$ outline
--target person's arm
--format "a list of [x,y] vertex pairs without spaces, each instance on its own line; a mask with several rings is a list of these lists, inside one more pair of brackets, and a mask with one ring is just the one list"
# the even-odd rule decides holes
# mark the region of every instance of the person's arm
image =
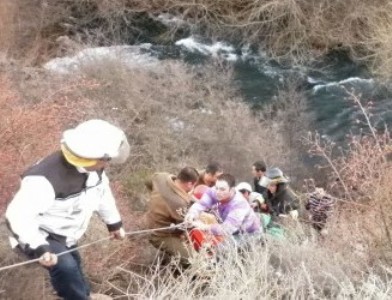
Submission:
[[45,212],[54,202],[55,198],[55,193],[52,186],[47,179],[41,176],[26,176],[21,182],[20,188],[7,208],[5,216],[7,220],[11,230],[21,244],[28,244],[30,248],[34,250],[37,257],[41,256],[45,253],[50,251],[49,245],[44,236],[40,233],[37,218],[38,215]]
[[124,237],[125,233],[122,227],[123,226],[120,214],[117,208],[113,194],[109,184],[109,180],[104,172],[102,175],[102,186],[103,190],[101,196],[100,203],[98,209],[98,213],[103,220],[107,226],[108,230],[114,238],[120,239]]
[[222,224],[215,224],[211,225],[210,229],[213,234],[216,235],[231,235],[239,231],[240,230],[244,220],[249,212],[249,207],[246,206],[248,205],[238,205],[235,207],[233,207]]
[[193,204],[186,215],[185,220],[188,221],[192,221],[196,219],[200,214],[202,212],[206,211],[212,207],[213,205],[213,200],[209,192],[205,192],[207,193],[204,193],[201,199]]
[[153,183],[151,178],[147,180],[146,179],[145,183],[144,183],[149,192],[152,192],[153,188]]
[[297,196],[292,190],[288,188],[286,192],[286,193],[284,201],[284,213],[286,214],[290,212],[291,211],[300,209],[299,208],[299,200]]

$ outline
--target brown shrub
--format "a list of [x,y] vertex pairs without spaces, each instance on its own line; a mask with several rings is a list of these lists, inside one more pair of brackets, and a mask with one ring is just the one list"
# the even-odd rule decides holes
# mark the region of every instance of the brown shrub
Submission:
[[389,264],[392,257],[392,235],[390,230],[392,219],[392,209],[390,201],[392,194],[390,183],[392,177],[391,158],[391,140],[389,131],[377,132],[370,119],[370,111],[354,93],[347,91],[349,96],[363,114],[364,123],[368,126],[368,132],[360,136],[351,136],[345,149],[336,149],[336,144],[323,138],[316,134],[313,138],[310,149],[311,153],[322,157],[326,160],[331,172],[329,183],[330,190],[334,192],[339,198],[338,213],[332,223],[333,238],[331,242],[337,249],[345,244],[348,251],[361,252],[362,256],[375,264],[380,260]]
[[[67,93],[76,87],[73,85],[57,87],[59,92],[51,95],[45,95],[46,90],[41,90],[41,97],[45,94],[44,100],[38,103],[32,104],[20,97],[20,93],[16,92],[9,78],[3,74],[0,78],[0,85],[2,92],[0,96],[0,109],[2,116],[0,123],[0,137],[2,142],[0,148],[0,158],[4,165],[0,170],[0,179],[2,183],[0,189],[0,198],[7,202],[15,191],[19,183],[18,179],[25,168],[44,156],[58,149],[62,131],[69,126],[75,124],[84,114],[83,110],[88,108],[88,104],[79,98],[80,102],[68,99]],[[0,204],[0,211],[3,212],[5,201]]]
[[200,255],[193,259],[192,266],[179,276],[175,276],[168,270],[153,266],[148,276],[142,276],[133,270],[122,267],[117,268],[117,276],[124,278],[121,284],[111,279],[111,283],[115,288],[113,294],[120,298],[133,296],[147,298],[165,298],[220,299],[224,298],[235,299],[332,299],[389,297],[391,282],[387,275],[379,275],[372,270],[368,270],[365,274],[361,271],[364,267],[363,261],[355,254],[343,251],[335,251],[310,240],[300,243],[289,240],[277,241],[269,238],[267,245],[262,246],[256,243],[249,245],[248,250],[239,254],[234,247],[227,249],[217,263],[211,263],[210,259]]
[[[12,92],[15,88],[11,79],[4,77],[3,88],[8,98],[3,103],[7,117],[0,123],[8,140],[18,140],[13,145],[1,144],[1,150],[11,156],[8,164],[0,169],[6,175],[11,164],[17,165],[19,169],[57,148],[61,131],[65,128],[90,117],[101,117],[113,122],[125,129],[132,144],[132,150],[129,162],[120,168],[114,167],[109,171],[114,179],[113,187],[127,229],[131,230],[140,226],[140,213],[135,212],[134,202],[141,202],[137,210],[142,210],[146,195],[143,182],[153,171],[167,171],[174,172],[184,165],[194,165],[202,167],[210,160],[217,160],[240,179],[248,179],[250,175],[250,166],[256,159],[263,158],[271,165],[281,166],[285,170],[294,165],[293,158],[297,154],[292,148],[299,134],[296,129],[303,127],[301,106],[303,101],[302,97],[282,92],[280,96],[282,100],[289,98],[293,101],[282,106],[271,107],[268,113],[256,117],[241,98],[232,82],[230,69],[215,65],[202,73],[198,68],[190,68],[178,63],[165,62],[153,69],[142,68],[129,70],[112,61],[101,62],[89,67],[85,66],[84,73],[71,80],[63,77],[59,79],[42,74],[34,75],[32,80],[39,86],[27,80],[17,86],[19,93]],[[107,291],[112,286],[109,282],[118,276],[117,266],[125,267],[136,264],[151,264],[155,253],[143,236],[138,239],[131,239],[123,243],[103,243],[83,251],[87,273],[94,283],[94,290]],[[83,243],[96,240],[107,235],[106,228],[95,219]],[[16,273],[10,273],[3,278],[3,287],[13,280]],[[12,194],[11,185],[16,179],[6,177],[7,193]],[[26,269],[21,277],[21,284],[28,279],[30,269]],[[30,151],[21,152],[16,157],[14,149],[29,149]],[[10,123],[15,130],[10,131]],[[36,295],[42,295],[39,290]]]
[[[58,149],[62,131],[82,121],[94,106],[88,99],[81,97],[77,90],[83,86],[87,90],[96,86],[95,82],[80,78],[76,80],[51,77],[44,74],[34,72],[28,76],[23,72],[9,68],[10,73],[0,73],[0,113],[2,117],[0,121],[0,159],[2,163],[0,170],[0,213],[3,214],[6,207],[19,185],[19,175],[31,164],[48,154]],[[45,270],[36,265],[31,265],[0,273],[0,298],[6,295],[6,299],[55,299]],[[98,247],[84,251],[87,259],[86,269],[92,276],[93,281],[104,278],[109,267],[114,265],[113,260],[117,262],[126,256],[128,260],[135,256],[130,254],[135,245],[116,244],[109,247],[107,243]],[[140,217],[130,211],[129,202],[124,192],[121,182],[113,181],[113,191],[118,201],[119,208],[123,216],[126,228],[135,228]],[[26,258],[13,254],[8,243],[8,233],[2,219],[0,230],[1,237],[0,250],[0,260],[2,266],[18,262]],[[107,228],[95,220],[84,242],[88,242],[107,235]],[[127,252],[119,250],[126,248]],[[138,254],[138,249],[133,251]]]
[[1,1],[0,6],[0,44],[1,50],[8,50],[8,47],[11,47],[14,38],[14,23],[13,25],[14,19],[13,19],[15,12],[15,3],[12,1],[4,0],[6,1]]
[[[113,62],[101,62],[84,69],[85,76],[100,83],[97,89],[86,91],[83,96],[95,100],[99,104],[94,114],[114,121],[126,130],[133,144],[131,156],[126,166],[122,169],[121,174],[134,177],[148,177],[144,170],[164,170],[172,172],[187,164],[202,168],[210,161],[215,160],[220,161],[227,171],[234,173],[238,179],[250,179],[250,170],[253,162],[261,158],[265,159],[269,165],[278,165],[287,170],[289,164],[295,165],[293,158],[295,148],[292,144],[287,145],[286,137],[291,136],[293,144],[298,135],[284,135],[282,125],[285,119],[294,131],[302,105],[291,96],[292,101],[282,109],[289,111],[288,107],[296,107],[295,117],[287,118],[289,114],[255,116],[248,105],[242,102],[240,96],[232,84],[231,71],[222,67],[214,66],[206,70],[191,68],[179,63],[169,62],[162,62],[153,69],[135,69],[129,70]],[[289,95],[282,93],[282,99]],[[282,111],[279,107],[275,111]]]

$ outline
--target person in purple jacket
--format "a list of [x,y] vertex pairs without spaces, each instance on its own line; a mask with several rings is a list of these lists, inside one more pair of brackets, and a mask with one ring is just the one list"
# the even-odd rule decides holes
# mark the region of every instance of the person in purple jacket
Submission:
[[[195,227],[202,230],[210,232],[215,235],[226,236],[235,236],[245,234],[256,234],[261,232],[260,225],[260,221],[248,202],[241,193],[235,190],[235,178],[230,174],[223,173],[218,178],[215,187],[211,188],[204,194],[200,200],[192,205],[187,214],[185,220],[189,222]],[[197,220],[199,216],[204,211],[209,211],[213,213],[217,216],[219,223],[207,225]]]

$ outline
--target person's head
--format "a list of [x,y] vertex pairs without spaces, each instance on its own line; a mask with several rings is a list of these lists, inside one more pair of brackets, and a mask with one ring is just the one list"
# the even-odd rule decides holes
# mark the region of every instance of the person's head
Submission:
[[268,181],[267,187],[270,193],[274,194],[284,188],[286,184],[287,184],[289,180],[285,177],[282,171],[278,168],[272,168],[267,170],[265,175]]
[[213,186],[216,183],[218,176],[222,174],[222,169],[219,163],[215,162],[210,162],[206,167],[204,177],[203,179],[205,183],[209,186]]
[[181,188],[187,193],[191,191],[196,183],[199,177],[198,171],[195,168],[191,167],[183,167],[185,168],[181,169],[176,178],[176,182],[180,188]]
[[195,199],[200,200],[203,195],[203,194],[207,192],[209,188],[207,185],[199,185],[195,187],[193,191],[193,195]]
[[266,165],[264,161],[260,160],[261,161],[256,161],[252,166],[252,175],[257,178],[260,178],[265,175],[266,169]]
[[229,201],[235,192],[235,179],[233,175],[226,173],[222,173],[224,174],[219,175],[216,182],[216,185],[215,185],[218,201],[223,202]]
[[103,120],[94,119],[80,123],[75,128],[63,131],[63,137],[61,141],[61,147],[62,153],[67,162],[76,167],[84,169],[88,171],[94,171],[102,169],[107,165],[109,161],[119,163],[124,163],[128,156],[130,148],[124,132],[117,127]]
[[240,192],[248,201],[249,199],[249,197],[252,192],[252,188],[250,184],[246,182],[241,182],[236,186],[236,190]]

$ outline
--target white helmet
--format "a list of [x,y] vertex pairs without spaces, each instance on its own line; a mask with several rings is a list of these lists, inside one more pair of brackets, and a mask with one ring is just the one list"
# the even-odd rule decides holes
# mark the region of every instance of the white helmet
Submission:
[[103,120],[94,119],[92,120],[86,121],[80,124],[73,129],[66,130],[63,134],[62,144],[64,144],[72,154],[78,157],[89,159],[113,159],[118,163],[125,162],[129,154],[130,147],[124,132],[117,127]]
[[265,200],[262,194],[255,192],[251,192],[249,196],[249,202],[251,202],[251,203],[255,201],[257,201],[261,204],[265,203]]
[[249,192],[250,193],[252,192],[252,188],[250,184],[246,182],[242,182],[240,183],[236,186],[236,190],[238,191],[245,190]]

